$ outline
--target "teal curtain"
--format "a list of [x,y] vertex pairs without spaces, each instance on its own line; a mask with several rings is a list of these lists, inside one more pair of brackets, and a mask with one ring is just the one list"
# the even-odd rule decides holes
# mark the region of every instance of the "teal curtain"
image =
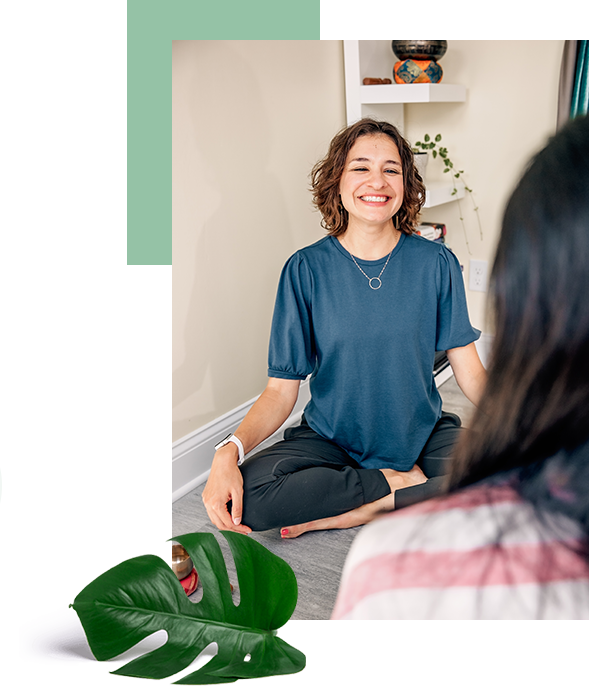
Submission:
[[575,74],[571,104],[570,117],[574,118],[588,113],[589,99],[589,48],[587,40],[577,41],[577,54]]

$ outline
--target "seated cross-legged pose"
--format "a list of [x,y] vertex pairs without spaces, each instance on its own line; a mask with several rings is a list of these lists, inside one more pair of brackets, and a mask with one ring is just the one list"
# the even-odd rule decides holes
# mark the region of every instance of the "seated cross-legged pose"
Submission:
[[488,381],[469,430],[462,434],[453,459],[447,494],[381,517],[364,528],[354,540],[345,564],[332,619],[589,619],[589,119],[577,118],[564,127],[533,160],[507,204],[491,278],[491,288],[496,334],[490,361]]
[[[231,438],[218,446],[202,498],[210,518],[217,527],[244,533],[280,527],[283,538],[293,538],[308,530],[354,527],[371,521],[377,514],[436,496],[449,469],[451,450],[462,430],[458,416],[443,411],[433,375],[435,351],[446,351],[460,389],[476,405],[487,377],[474,343],[481,333],[470,325],[460,265],[450,249],[414,234],[426,188],[414,165],[411,148],[393,125],[365,118],[337,133],[325,158],[316,164],[311,174],[314,203],[321,213],[328,236],[296,252],[284,266],[278,287],[269,348],[268,385]],[[310,375],[310,397],[300,425],[285,431],[284,439],[241,462],[245,455],[283,425],[296,403],[300,382]]]

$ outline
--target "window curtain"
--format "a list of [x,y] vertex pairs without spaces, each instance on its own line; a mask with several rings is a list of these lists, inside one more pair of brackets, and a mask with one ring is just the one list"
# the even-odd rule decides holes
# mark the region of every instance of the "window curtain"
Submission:
[[558,102],[557,129],[559,128],[572,118],[588,113],[589,86],[589,41],[566,41],[564,44],[560,76]]
[[573,118],[587,114],[589,102],[589,48],[587,40],[577,41],[577,52],[575,76],[571,105],[570,117]]

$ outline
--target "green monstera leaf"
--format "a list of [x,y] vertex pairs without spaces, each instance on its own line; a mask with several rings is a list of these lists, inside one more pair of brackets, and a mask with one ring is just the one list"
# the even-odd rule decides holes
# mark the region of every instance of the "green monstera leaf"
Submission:
[[212,533],[186,534],[173,539],[184,547],[192,559],[203,587],[203,598],[196,604],[189,600],[171,568],[161,558],[151,555],[137,557],[124,562],[101,575],[80,592],[72,605],[78,614],[94,656],[99,660],[108,660],[124,652],[158,630],[165,629],[168,635],[166,644],[128,663],[112,673],[136,677],[165,678],[187,668],[203,649],[214,642],[218,645],[218,653],[201,668],[175,683],[208,684],[233,682],[239,679],[294,673],[305,668],[305,655],[276,636],[276,630],[288,621],[297,603],[297,586],[295,574],[287,563],[247,536],[233,532],[221,531],[229,544],[236,565],[240,594],[239,606],[234,604],[231,594],[229,579],[220,547]]

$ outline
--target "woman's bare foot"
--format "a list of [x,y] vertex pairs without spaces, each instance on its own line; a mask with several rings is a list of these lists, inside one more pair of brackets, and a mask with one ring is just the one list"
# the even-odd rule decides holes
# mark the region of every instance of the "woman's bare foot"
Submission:
[[397,490],[426,482],[427,478],[419,466],[415,465],[412,469],[406,472],[399,471],[392,469],[381,469],[391,489],[391,493]]
[[295,538],[308,531],[334,529],[344,529],[362,525],[371,521],[380,514],[394,510],[395,500],[395,491],[407,487],[424,483],[427,479],[420,468],[416,465],[406,473],[391,469],[381,469],[391,489],[391,493],[378,500],[342,514],[287,527],[281,528],[281,537],[285,539]]

